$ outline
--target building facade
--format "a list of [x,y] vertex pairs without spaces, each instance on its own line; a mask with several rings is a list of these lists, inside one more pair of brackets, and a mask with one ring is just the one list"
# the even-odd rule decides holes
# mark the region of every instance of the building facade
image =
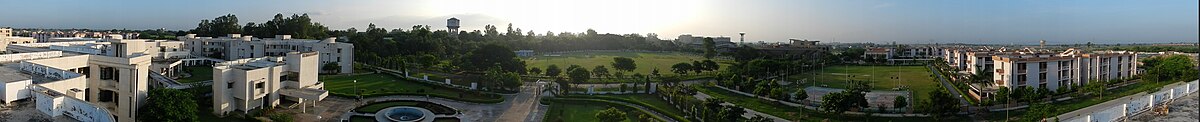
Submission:
[[284,56],[288,53],[293,52],[317,52],[321,55],[319,61],[319,66],[323,66],[333,64],[338,65],[339,69],[328,71],[323,70],[323,72],[336,73],[353,73],[353,44],[336,42],[336,38],[330,38],[322,40],[300,39],[294,39],[289,35],[277,35],[273,38],[256,38],[252,36],[243,36],[239,34],[230,34],[225,37],[198,37],[194,34],[189,34],[184,36],[179,36],[178,39],[185,42],[184,45],[185,49],[191,51],[191,55],[207,57],[228,60],[234,60],[248,58],[268,57],[270,56],[277,57]]
[[214,82],[212,86],[213,92],[213,114],[223,115],[233,111],[248,112],[253,109],[276,106],[280,105],[280,100],[285,99],[299,102],[303,107],[313,106],[328,95],[328,91],[323,89],[324,84],[317,81],[318,63],[320,56],[319,52],[308,52],[304,53],[292,52],[283,57],[269,57],[241,59],[219,63],[213,67],[213,78]]
[[99,48],[103,53],[92,54],[61,51],[51,49],[33,50],[40,43],[20,44],[15,47],[29,48],[9,54],[0,55],[6,59],[1,62],[5,64],[0,71],[2,79],[6,79],[4,98],[6,102],[22,99],[31,99],[35,104],[37,110],[52,117],[66,116],[81,121],[96,121],[101,122],[124,121],[136,121],[137,109],[145,104],[150,81],[148,77],[151,55],[142,54],[144,40],[111,40]]

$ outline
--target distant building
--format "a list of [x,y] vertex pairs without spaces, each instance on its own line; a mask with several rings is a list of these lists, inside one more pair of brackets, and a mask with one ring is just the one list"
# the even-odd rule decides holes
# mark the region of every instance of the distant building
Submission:
[[531,57],[536,55],[534,51],[532,50],[517,50],[519,51],[514,51],[515,54],[520,57]]
[[242,36],[239,34],[230,34],[225,37],[198,37],[194,34],[188,34],[177,38],[187,43],[184,44],[187,50],[191,51],[191,55],[207,57],[228,60],[274,56],[275,57],[284,56],[288,53],[293,52],[317,52],[321,55],[318,64],[322,66],[327,64],[334,63],[340,67],[337,71],[340,73],[353,73],[353,44],[336,42],[336,38],[328,38],[323,40],[301,39],[294,39],[289,35],[277,35],[273,38],[256,38],[252,36]]
[[763,53],[769,55],[774,58],[796,59],[813,60],[819,59],[827,55],[824,54],[830,50],[830,46],[817,44],[821,41],[815,41],[795,39],[789,39],[790,43],[786,44],[763,44],[752,48],[756,48]]
[[3,27],[4,28],[0,28],[0,52],[4,51],[8,44],[19,44],[34,43],[38,41],[34,38],[26,37],[21,37],[13,36],[13,31],[11,28]]
[[891,55],[894,53],[892,48],[891,48],[871,47],[873,48],[866,48],[865,53],[864,51],[863,57],[864,59],[879,60],[885,60],[890,59],[894,56]]

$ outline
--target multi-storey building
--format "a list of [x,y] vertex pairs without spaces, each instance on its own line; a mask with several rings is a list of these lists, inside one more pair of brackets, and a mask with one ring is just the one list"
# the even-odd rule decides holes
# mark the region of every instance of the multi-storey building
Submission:
[[191,55],[200,56],[228,60],[274,56],[283,56],[291,52],[317,52],[321,55],[318,64],[321,66],[335,64],[341,68],[330,71],[323,70],[323,72],[352,73],[353,51],[353,44],[336,42],[336,38],[330,38],[322,40],[300,39],[294,39],[289,35],[277,35],[273,38],[256,38],[252,36],[243,36],[239,34],[230,34],[225,37],[198,37],[194,34],[189,34],[184,36],[179,36],[178,39],[185,42],[184,45],[187,50],[191,51]]
[[324,84],[317,81],[317,67],[320,54],[316,52],[301,53],[297,52],[292,52],[283,57],[267,57],[242,59],[218,63],[213,68],[213,74],[214,82],[212,86],[213,92],[213,109],[215,114],[223,115],[229,112],[235,111],[247,112],[252,109],[278,105],[281,99],[285,99],[299,102],[302,106],[313,106],[328,95],[328,91],[322,89]]
[[5,103],[21,99],[34,99],[36,109],[43,113],[52,117],[66,116],[80,121],[136,121],[137,111],[147,97],[149,82],[147,77],[151,56],[142,53],[144,40],[110,40],[99,49],[104,53],[90,54],[48,49],[37,50],[39,43],[21,44],[14,44],[14,47],[21,47],[20,51],[15,51],[11,54],[0,55],[0,63],[6,63],[0,70],[0,79],[6,80],[3,89]]
[[1080,51],[1071,49],[1061,53],[1027,52],[1018,52],[1011,54],[999,55],[993,56],[995,70],[993,79],[995,85],[1011,89],[1024,87],[1029,88],[1046,88],[1052,90],[1095,82],[1100,82],[1118,79],[1130,78],[1137,74],[1136,66],[1137,68],[1136,53],[1124,51],[1102,51],[1090,53],[1081,53]]

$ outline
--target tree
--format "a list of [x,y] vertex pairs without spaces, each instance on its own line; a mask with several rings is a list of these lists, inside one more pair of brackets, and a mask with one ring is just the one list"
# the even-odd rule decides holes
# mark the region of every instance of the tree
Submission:
[[1007,103],[1010,96],[1010,92],[1009,88],[1001,88],[996,91],[995,97],[991,97],[997,102],[1008,104]]
[[826,95],[822,96],[822,100],[820,108],[824,111],[830,113],[836,114],[840,114],[849,109],[850,107],[842,103],[846,103],[846,96],[847,96],[845,92],[833,92],[831,93],[827,93]]
[[791,97],[794,98],[794,101],[805,101],[809,97],[805,89],[800,89],[795,92],[794,93],[795,97]]
[[716,62],[712,60],[707,60],[707,59],[703,61],[702,62],[702,63],[706,69],[712,71],[719,70],[720,68],[719,64]]
[[627,119],[626,114],[626,113],[618,109],[611,107],[610,108],[603,110],[595,115],[601,122],[619,122],[623,121]]
[[193,95],[191,93],[175,89],[153,89],[148,94],[146,104],[138,109],[138,113],[154,113],[154,115],[137,116],[138,121],[165,122],[194,122],[199,120],[196,100],[192,99]]
[[1021,121],[1039,121],[1043,120],[1047,118],[1054,117],[1056,116],[1055,113],[1058,109],[1051,105],[1038,103],[1039,104],[1034,104],[1030,106],[1029,110],[1021,117]]
[[[294,14],[291,16],[285,18],[283,14],[276,14],[272,19],[264,23],[259,24],[249,23],[241,29],[247,34],[252,35],[266,37],[277,35],[291,35],[292,38],[307,39],[320,39],[329,37],[329,29],[321,24],[320,23],[312,22],[312,19],[306,14]],[[368,31],[371,31],[369,27]]]
[[532,67],[529,72],[533,74],[541,74],[542,70],[541,69],[536,67]]
[[951,115],[956,113],[960,111],[960,107],[961,103],[944,91],[940,90],[937,90],[929,92],[929,99],[928,103],[932,103],[924,110],[935,118],[937,118],[943,115]]
[[757,115],[753,117],[746,121],[744,122],[775,122],[769,118],[761,116],[762,115]]
[[849,89],[841,92],[830,93],[822,97],[822,104],[821,108],[825,111],[831,113],[840,114],[852,108],[869,107],[869,106],[866,100],[865,93],[870,87],[866,82],[862,81],[850,81]]
[[711,37],[707,37],[703,39],[704,52],[704,57],[708,59],[710,59],[716,56],[717,54],[716,50],[715,49],[715,43]]
[[507,72],[502,71],[498,69],[491,69],[484,75],[488,79],[493,81],[492,84],[494,84],[499,87],[507,89],[515,89],[521,86],[522,82],[519,75],[517,73]]
[[594,67],[592,71],[592,72],[595,76],[602,77],[607,77],[609,74],[608,70],[602,65],[597,65],[599,66]]
[[1046,98],[1052,96],[1053,96],[1053,94],[1051,90],[1050,90],[1046,87],[1041,87],[1036,90],[1037,95],[1036,99],[1039,99],[1033,101],[1040,101],[1040,99]]
[[691,70],[697,73],[708,70],[707,65],[705,65],[699,61],[693,61],[691,64],[692,68]]
[[903,96],[896,96],[893,103],[893,108],[897,109],[906,107],[908,105],[907,100],[907,98]]
[[236,16],[237,15],[230,14],[219,16],[212,20],[203,20],[198,24],[196,28],[189,31],[191,33],[197,34],[199,36],[207,36],[212,37],[219,36],[227,34],[239,34],[243,32]]
[[672,65],[672,69],[671,71],[677,74],[682,74],[680,75],[687,74],[687,72],[692,70],[693,68],[693,66],[687,63],[679,63]]
[[591,77],[590,78],[591,74],[586,68],[568,68],[569,70],[567,73],[568,76],[572,82],[576,83],[580,83],[588,81]]
[[331,63],[327,63],[322,66],[322,70],[324,70],[328,72],[335,72],[339,71],[340,66],[335,62],[329,62]]
[[548,66],[545,72],[545,75],[554,77],[559,76],[559,75],[562,71],[557,65],[553,65],[553,64]]
[[1196,79],[1197,75],[1196,62],[1192,60],[1187,55],[1167,55],[1145,59],[1141,61],[1147,72],[1140,74],[1141,78],[1151,82],[1170,81],[1179,81]]
[[630,58],[622,57],[615,57],[614,59],[613,57],[612,67],[617,70],[629,72],[635,70],[637,67],[634,60]]
[[524,73],[525,62],[520,60],[513,51],[506,47],[494,44],[487,44],[467,54],[463,58],[465,68],[478,71],[484,71],[488,68],[493,68],[497,66],[503,70],[509,72]]

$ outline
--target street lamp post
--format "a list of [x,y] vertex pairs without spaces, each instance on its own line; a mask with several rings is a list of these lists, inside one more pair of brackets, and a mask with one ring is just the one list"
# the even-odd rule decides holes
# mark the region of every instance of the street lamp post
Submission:
[[360,102],[362,98],[361,99],[361,94],[359,89],[357,85],[357,80],[353,80],[354,88],[355,86],[356,100],[356,104],[361,104],[358,102]]

